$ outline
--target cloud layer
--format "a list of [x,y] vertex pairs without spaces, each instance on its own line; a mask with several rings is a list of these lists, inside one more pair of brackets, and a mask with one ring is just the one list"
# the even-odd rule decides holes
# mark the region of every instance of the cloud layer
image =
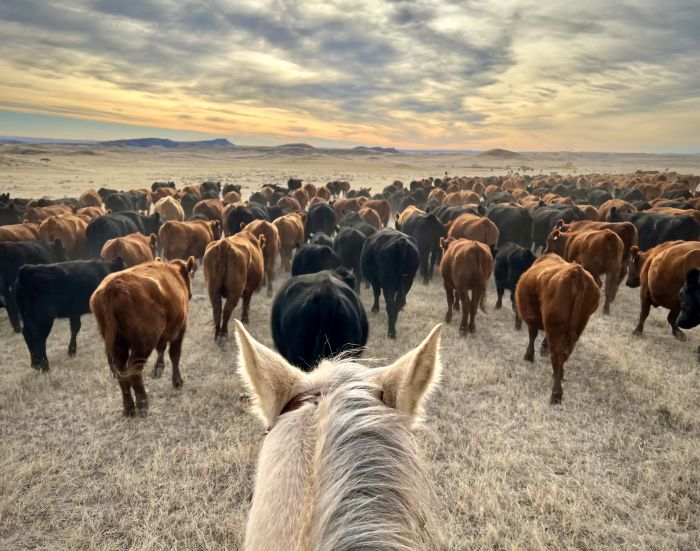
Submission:
[[240,140],[278,142],[299,138],[416,147],[472,148],[502,146],[524,149],[700,150],[700,10],[696,0],[636,1],[633,6],[598,0],[585,2],[510,0],[369,1],[199,0],[11,0],[0,3],[0,108],[227,135]]

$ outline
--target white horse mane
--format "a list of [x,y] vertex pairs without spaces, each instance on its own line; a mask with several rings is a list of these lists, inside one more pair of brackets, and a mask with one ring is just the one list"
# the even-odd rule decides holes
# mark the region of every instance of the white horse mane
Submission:
[[404,415],[380,402],[380,388],[370,380],[358,380],[357,374],[368,370],[353,363],[335,361],[323,366],[319,374],[330,372],[337,383],[348,370],[354,374],[334,388],[319,403],[315,417],[318,424],[316,448],[314,457],[315,493],[312,529],[308,548],[321,551],[368,550],[404,551],[436,548],[433,494],[420,462],[410,425]]

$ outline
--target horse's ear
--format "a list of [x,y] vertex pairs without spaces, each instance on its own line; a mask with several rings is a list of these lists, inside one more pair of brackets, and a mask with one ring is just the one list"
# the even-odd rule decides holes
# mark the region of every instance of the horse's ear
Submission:
[[292,366],[278,354],[255,340],[247,331],[239,320],[235,320],[236,329],[235,333],[239,351],[238,366],[238,372],[244,383],[253,396],[256,412],[267,426],[272,426],[282,409],[292,396],[293,389],[302,376],[302,372]]
[[441,325],[437,325],[420,345],[400,358],[393,364],[380,370],[377,376],[379,385],[382,389],[382,399],[387,406],[392,407],[407,415],[413,420],[420,419],[423,403],[440,377],[441,366],[439,353]]

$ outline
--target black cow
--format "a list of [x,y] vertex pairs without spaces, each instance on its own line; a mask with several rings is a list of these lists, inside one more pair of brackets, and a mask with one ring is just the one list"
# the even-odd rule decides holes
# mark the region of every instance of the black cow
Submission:
[[515,327],[517,331],[521,329],[522,321],[518,315],[515,305],[514,293],[518,282],[522,274],[529,269],[536,259],[534,253],[528,248],[521,247],[515,243],[510,242],[505,244],[499,248],[494,260],[494,275],[497,291],[497,300],[495,308],[499,310],[502,306],[502,297],[506,289],[510,291],[510,297],[513,311],[515,314]]
[[324,245],[329,247],[333,247],[333,239],[323,232],[317,232],[319,233],[312,234],[309,239],[310,244],[320,245]]
[[360,259],[363,247],[368,237],[358,229],[351,227],[343,227],[338,232],[333,243],[333,249],[339,257],[343,267],[349,270],[352,270],[355,275],[355,290],[360,293],[362,278]]
[[287,182],[287,186],[289,191],[293,191],[302,187],[302,185],[303,179],[289,178]]
[[620,222],[625,221],[634,224],[638,232],[638,245],[641,251],[645,251],[663,242],[677,240],[693,241],[700,239],[700,224],[690,215],[669,215],[658,213],[639,212],[621,213],[616,208],[612,208],[607,219],[612,222]]
[[259,192],[255,192],[250,196],[249,201],[250,203],[254,203],[258,205],[267,206],[268,204],[268,200],[262,193],[258,191]]
[[222,194],[225,195],[230,192],[234,191],[240,194],[241,192],[241,185],[237,184],[225,184],[222,190]]
[[368,223],[355,211],[347,211],[341,218],[338,224],[339,228],[350,227],[358,230],[368,237],[376,232],[376,228]]
[[206,198],[219,198],[221,191],[221,183],[217,181],[205,181],[199,186],[203,196],[206,194]]
[[646,201],[646,197],[643,192],[636,188],[626,188],[619,192],[618,197],[619,198],[625,201],[632,203],[636,201]]
[[130,192],[119,192],[109,195],[104,202],[105,208],[112,211],[112,213],[117,213],[125,211],[132,211],[139,210],[139,199],[137,194]]
[[289,278],[279,290],[273,301],[271,319],[273,341],[281,355],[294,365],[305,371],[311,371],[322,359],[345,353],[355,356],[361,355],[368,338],[368,323],[366,313],[359,298],[352,288],[354,284],[352,274],[342,268],[337,271],[324,271]]
[[[686,329],[692,329],[700,324],[700,270],[696,269],[691,269],[686,276],[686,280],[680,292],[681,310],[677,323],[679,328]],[[696,351],[697,360],[700,362],[700,345]]]
[[148,216],[132,211],[126,211],[118,213],[100,216],[90,221],[86,229],[86,234],[89,252],[92,258],[99,260],[102,248],[109,239],[125,236],[131,233],[138,232],[148,236],[152,233],[157,235],[162,221],[158,213]]
[[307,219],[305,227],[305,240],[308,240],[311,234],[323,232],[330,236],[334,233],[336,229],[337,219],[336,214],[332,207],[326,203],[319,203],[309,207],[307,214]]
[[383,292],[388,316],[388,338],[396,339],[396,323],[399,311],[403,308],[406,302],[406,297],[411,287],[420,262],[417,244],[414,239],[401,232],[390,228],[386,228],[372,235],[367,241],[361,255],[361,270],[363,278],[368,281],[372,286],[374,297],[372,312],[377,313],[379,309],[379,296]]
[[196,192],[188,192],[182,196],[180,202],[184,212],[186,218],[192,217],[194,207],[197,203],[202,200],[201,194]]
[[402,226],[402,231],[415,239],[418,249],[420,261],[420,271],[424,284],[428,284],[433,275],[435,265],[441,254],[440,239],[447,236],[447,230],[434,213],[429,213],[416,212],[405,221]]
[[7,309],[10,322],[15,332],[21,332],[20,316],[17,309],[15,287],[17,275],[21,267],[27,264],[47,264],[69,260],[60,240],[49,242],[37,240],[35,241],[27,241],[0,243],[0,304]]
[[483,205],[479,205],[478,208],[444,205],[442,205],[431,211],[435,214],[442,224],[447,225],[449,222],[453,221],[463,214],[468,213],[478,215],[483,215],[485,212]]
[[37,265],[25,265],[18,271],[16,292],[18,308],[23,320],[23,335],[29,351],[32,368],[48,371],[49,364],[46,352],[46,342],[56,318],[68,318],[70,322],[70,340],[67,353],[72,357],[77,351],[76,337],[81,327],[81,316],[90,312],[89,301],[92,294],[104,278],[111,273],[122,270],[126,267],[121,257],[110,261],[95,260],[62,262],[57,264]]
[[103,203],[107,202],[106,201],[111,195],[121,193],[117,190],[116,190],[104,187],[102,187],[97,190],[98,195],[99,195],[102,202]]
[[307,243],[298,248],[292,261],[291,268],[291,276],[315,273],[324,270],[330,270],[335,269],[341,266],[341,260],[330,246],[324,245],[311,244]]
[[10,202],[6,204],[0,205],[0,226],[8,225],[17,224],[21,223],[21,213],[15,206],[14,202]]
[[487,216],[497,227],[499,231],[498,247],[509,242],[516,243],[526,248],[531,248],[532,244],[532,228],[533,222],[532,217],[526,208],[502,205],[496,205],[488,210]]
[[579,208],[566,205],[548,205],[546,206],[537,208],[532,214],[532,240],[535,252],[540,247],[544,248],[547,238],[557,221],[561,219],[566,223],[585,219],[585,215]]
[[609,200],[613,199],[613,197],[607,190],[603,189],[592,189],[588,194],[588,200],[590,204],[596,207],[600,207],[604,203]]
[[154,192],[161,188],[171,188],[175,189],[176,187],[174,182],[170,181],[166,182],[153,182],[151,185],[151,191]]
[[238,233],[246,225],[255,220],[269,220],[266,208],[259,205],[251,204],[248,206],[244,206],[240,205],[236,207],[228,213],[226,220],[228,231],[227,235],[232,235]]

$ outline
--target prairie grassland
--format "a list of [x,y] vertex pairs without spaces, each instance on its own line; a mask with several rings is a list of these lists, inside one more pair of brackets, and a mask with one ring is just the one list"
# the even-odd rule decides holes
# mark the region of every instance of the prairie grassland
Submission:
[[[510,307],[494,311],[495,288],[489,287],[489,314],[478,313],[476,337],[459,338],[455,321],[443,334],[443,383],[429,405],[425,427],[416,434],[434,479],[446,538],[451,549],[697,549],[700,544],[700,376],[692,351],[700,339],[699,331],[689,332],[689,343],[678,343],[671,337],[663,311],[653,311],[642,339],[631,336],[639,306],[637,291],[622,287],[609,317],[595,314],[567,365],[562,407],[550,407],[551,369],[548,359],[537,357],[534,366],[522,361],[528,333],[515,331]],[[197,272],[182,365],[185,387],[178,392],[171,387],[168,368],[162,380],[147,380],[151,406],[148,419],[123,419],[119,387],[110,375],[93,318],[85,315],[76,358],[67,358],[68,320],[57,321],[49,341],[50,374],[39,374],[29,368],[29,356],[21,336],[12,333],[4,309],[0,315],[0,426],[3,434],[0,465],[0,549],[97,549],[101,550],[240,549],[263,429],[238,396],[242,389],[235,372],[235,343],[216,346],[201,274]],[[390,360],[414,346],[445,314],[444,292],[438,277],[427,287],[416,281],[398,323],[398,340],[386,339],[386,313],[372,314],[368,357]],[[250,329],[257,338],[271,346],[269,323],[270,300],[261,292],[253,298]],[[370,292],[363,291],[364,305],[370,311]]]

